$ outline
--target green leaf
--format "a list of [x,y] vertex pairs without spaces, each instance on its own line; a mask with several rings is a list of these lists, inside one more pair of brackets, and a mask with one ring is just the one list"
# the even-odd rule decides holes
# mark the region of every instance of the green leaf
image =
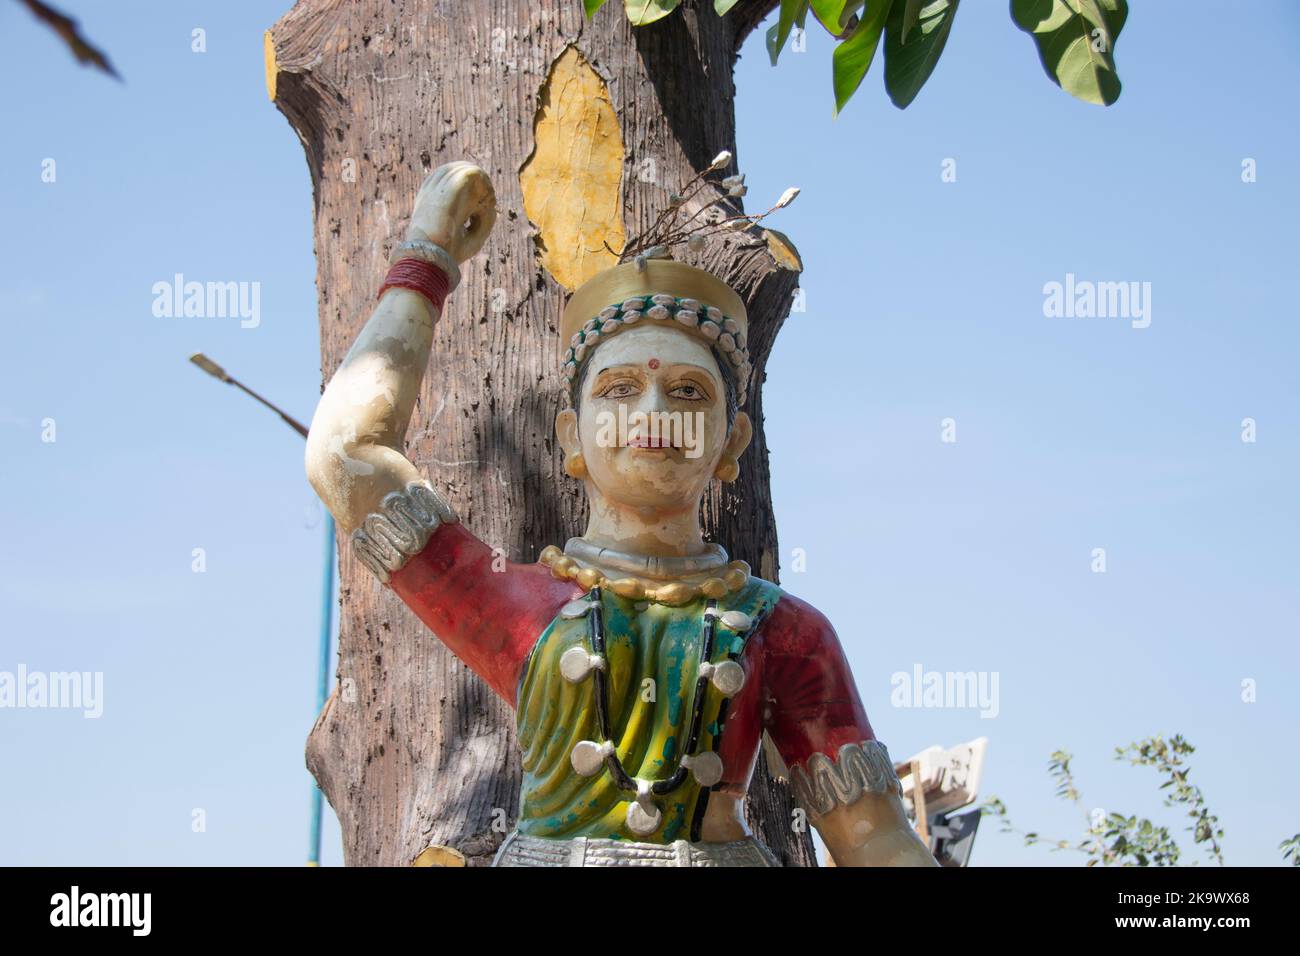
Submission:
[[605,4],[606,0],[583,0],[585,15],[589,18],[593,17],[596,12]]
[[816,18],[828,32],[837,37],[842,35],[854,12],[864,5],[865,0],[809,0],[809,6]]
[[863,14],[850,36],[838,44],[833,53],[833,86],[836,104],[835,114],[839,113],[858,88],[869,69],[880,39],[892,0],[868,0]]
[[901,42],[905,45],[912,28],[917,25],[922,7],[927,0],[905,0],[902,15]]
[[891,100],[897,108],[904,109],[912,102],[933,71],[946,43],[957,8],[959,0],[934,0],[919,11],[918,29],[908,39],[907,17],[911,15],[913,0],[908,0],[905,6],[896,1],[890,13],[886,28],[885,61],[885,85]]
[[808,8],[808,0],[781,0],[778,24],[767,31],[767,46],[772,65],[776,66],[780,54],[796,21],[806,15]]
[[714,0],[714,8],[717,15],[722,16],[726,14],[739,0]]
[[681,0],[624,0],[626,13],[629,20],[634,26],[643,26],[661,19],[673,11],[679,4]]
[[1064,90],[1079,99],[1099,105],[1110,105],[1119,98],[1121,87],[1114,61],[1114,46],[1128,15],[1127,0],[1011,0],[1011,11],[1014,23],[1034,38],[1045,72]]

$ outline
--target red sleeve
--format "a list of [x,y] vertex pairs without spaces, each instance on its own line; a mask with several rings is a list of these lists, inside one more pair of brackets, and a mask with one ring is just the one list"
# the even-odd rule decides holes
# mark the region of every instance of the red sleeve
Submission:
[[816,752],[836,759],[841,745],[875,739],[859,696],[846,658],[833,628],[825,616],[804,601],[784,594],[763,626],[765,699],[767,703],[766,727],[783,759],[791,767],[803,764]]
[[563,604],[577,595],[574,583],[554,579],[544,565],[504,563],[460,523],[441,525],[431,536],[423,550],[389,578],[392,589],[451,651],[483,678],[493,690],[513,706],[524,661],[528,653]]

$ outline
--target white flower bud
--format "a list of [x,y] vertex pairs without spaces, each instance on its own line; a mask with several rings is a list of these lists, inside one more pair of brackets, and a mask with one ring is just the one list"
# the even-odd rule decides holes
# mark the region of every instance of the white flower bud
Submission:
[[719,169],[729,165],[732,159],[732,153],[727,150],[723,150],[713,160],[707,171],[711,171]]
[[787,206],[800,194],[800,188],[791,186],[785,190],[776,204],[776,208],[783,208]]

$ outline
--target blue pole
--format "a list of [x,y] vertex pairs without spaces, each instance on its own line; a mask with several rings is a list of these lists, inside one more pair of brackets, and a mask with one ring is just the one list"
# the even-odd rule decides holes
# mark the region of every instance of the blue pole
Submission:
[[[335,525],[331,514],[325,509],[324,530],[324,544],[325,550],[323,566],[321,621],[316,709],[317,715],[323,710],[328,696],[333,605],[334,601],[335,558],[336,554]],[[308,866],[320,866],[321,830],[323,795],[318,785],[312,781],[312,809]]]

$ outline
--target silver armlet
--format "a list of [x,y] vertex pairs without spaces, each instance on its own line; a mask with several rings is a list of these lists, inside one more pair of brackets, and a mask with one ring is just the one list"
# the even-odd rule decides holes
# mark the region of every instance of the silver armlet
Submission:
[[878,741],[871,740],[858,743],[845,744],[839,750],[836,761],[821,753],[813,754],[804,765],[792,768],[791,780],[797,802],[814,818],[826,814],[840,805],[852,804],[867,793],[893,793],[901,797],[902,788],[886,747]]
[[456,514],[441,498],[426,480],[409,482],[404,490],[391,492],[383,498],[378,511],[369,514],[351,536],[354,555],[386,585],[391,575],[402,568],[409,559],[423,550],[433,532],[444,523],[453,523],[458,520]]
[[416,258],[434,265],[447,274],[449,285],[449,292],[457,287],[461,279],[459,266],[454,257],[443,248],[428,240],[407,240],[398,244],[390,256],[390,265],[404,258]]

